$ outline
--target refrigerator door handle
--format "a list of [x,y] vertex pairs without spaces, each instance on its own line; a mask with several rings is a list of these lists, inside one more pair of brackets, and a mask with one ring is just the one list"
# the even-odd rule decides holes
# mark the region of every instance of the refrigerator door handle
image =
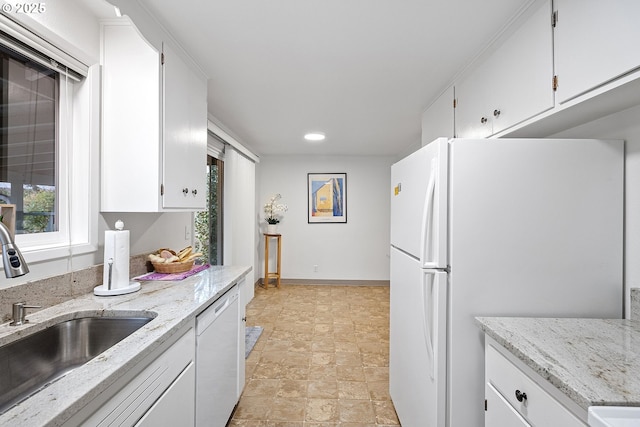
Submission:
[[434,379],[435,361],[433,336],[434,312],[434,301],[433,294],[435,286],[435,274],[423,273],[423,282],[421,287],[422,295],[422,317],[423,335],[429,358],[429,368],[430,378]]
[[[437,162],[435,157],[431,162],[431,171],[424,203],[422,223],[420,252],[420,261],[423,268],[437,268],[438,264],[436,259],[428,259],[431,255],[429,249],[433,247],[433,241],[434,237],[432,232],[435,209],[435,194],[437,171]],[[435,251],[433,251],[433,256],[436,256]]]

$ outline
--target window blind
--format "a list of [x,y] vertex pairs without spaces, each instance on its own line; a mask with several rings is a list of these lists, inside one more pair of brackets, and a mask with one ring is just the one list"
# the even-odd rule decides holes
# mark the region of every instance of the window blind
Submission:
[[79,81],[88,75],[88,66],[50,43],[41,37],[5,15],[0,14],[0,43],[11,49],[44,66],[64,75],[74,80]]

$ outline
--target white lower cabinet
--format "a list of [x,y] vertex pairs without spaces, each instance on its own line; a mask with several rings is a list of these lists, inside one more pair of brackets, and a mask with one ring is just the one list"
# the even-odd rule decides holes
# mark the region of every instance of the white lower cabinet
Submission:
[[146,427],[169,426],[191,427],[198,426],[223,427],[229,418],[244,386],[245,361],[244,356],[244,304],[240,310],[238,302],[239,287],[246,286],[243,278],[239,286],[234,286],[184,327],[122,376],[64,423],[62,427]]
[[[153,353],[149,355],[77,413],[63,425],[66,427],[77,426],[91,427],[114,426],[149,426],[170,425],[193,426],[195,413],[195,375],[194,371],[195,351],[195,333],[192,321],[187,327],[177,334],[178,338],[172,340]],[[175,423],[167,422],[169,420],[179,420]],[[161,423],[153,421],[162,419]]]
[[485,413],[485,426],[502,427],[532,427],[523,418],[505,399],[492,385],[491,383],[487,382],[485,386],[485,394],[488,405],[490,401],[490,408],[487,406]]
[[237,382],[237,399],[239,399],[243,391],[246,379],[245,364],[246,366],[245,354],[246,350],[245,346],[246,330],[246,299],[245,295],[247,286],[246,279],[243,278],[238,284],[239,301],[238,318],[238,344],[237,371],[238,375]]
[[579,414],[586,420],[586,412],[581,409],[546,380],[531,370],[523,363],[518,360],[514,356],[508,357],[508,351],[487,337],[485,352],[485,397],[486,401],[485,422],[485,427],[526,426],[540,427],[547,426],[584,427],[588,425],[571,411],[584,412]]
[[137,427],[155,427],[164,425],[169,426],[193,426],[195,422],[194,400],[195,398],[195,367],[194,363],[190,363],[189,365],[167,390],[146,413],[142,419],[134,425]]
[[194,418],[195,413],[194,398],[186,403],[183,396],[177,401],[171,398],[177,394],[171,389],[174,384],[180,389],[188,389],[195,390],[195,374],[184,371],[194,364],[196,343],[194,329],[190,327],[175,343],[165,350],[146,358],[154,360],[140,372],[135,374],[136,368],[132,369],[133,373],[126,375],[121,381],[126,381],[130,378],[126,385],[119,390],[120,381],[101,394],[108,396],[115,391],[113,396],[105,402],[88,418],[81,425],[89,427],[104,426],[133,426],[148,415],[154,419],[162,413],[173,413],[174,417],[186,420],[175,425],[188,426],[193,424],[185,421]]

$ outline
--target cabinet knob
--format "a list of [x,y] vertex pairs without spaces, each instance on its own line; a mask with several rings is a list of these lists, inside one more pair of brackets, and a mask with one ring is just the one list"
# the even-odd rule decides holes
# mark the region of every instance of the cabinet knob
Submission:
[[482,117],[480,121],[482,125],[483,124],[485,124],[489,121],[488,120],[486,117]]
[[516,390],[515,393],[516,398],[519,402],[523,402],[527,400],[527,396],[526,393],[519,391],[521,390]]
[[498,118],[500,116],[501,112],[499,109],[495,109],[493,113],[494,117]]
[[189,190],[187,189],[189,188],[183,188],[182,193],[183,191],[183,194],[187,195]]
[[197,189],[193,189],[195,190],[192,190],[192,193],[194,196],[197,195]]

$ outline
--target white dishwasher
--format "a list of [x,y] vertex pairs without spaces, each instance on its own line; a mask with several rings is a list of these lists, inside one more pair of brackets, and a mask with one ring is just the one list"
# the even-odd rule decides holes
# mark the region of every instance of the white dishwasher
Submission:
[[235,285],[196,318],[196,427],[224,427],[228,420],[237,401],[237,393],[239,337],[238,328],[239,315],[238,286]]

